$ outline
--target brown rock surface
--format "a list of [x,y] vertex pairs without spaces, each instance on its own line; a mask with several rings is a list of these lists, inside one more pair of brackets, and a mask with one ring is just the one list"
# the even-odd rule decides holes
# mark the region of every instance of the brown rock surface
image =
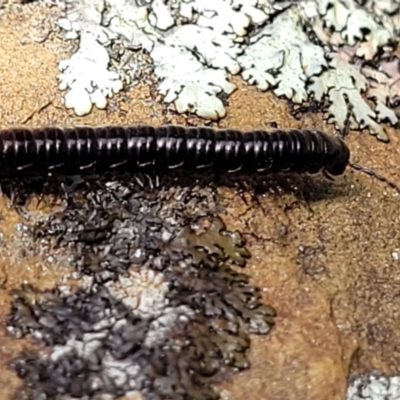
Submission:
[[[276,189],[259,196],[259,205],[246,195],[249,205],[245,204],[241,196],[231,190],[220,189],[229,210],[223,217],[230,230],[236,229],[245,232],[252,257],[246,269],[255,284],[263,288],[264,300],[276,308],[278,316],[274,330],[267,337],[253,337],[250,370],[235,375],[220,385],[231,400],[242,399],[247,395],[255,399],[275,400],[282,399],[344,399],[349,371],[363,372],[375,368],[387,373],[399,373],[400,357],[400,338],[398,327],[400,323],[400,232],[399,228],[400,216],[399,195],[382,183],[363,174],[348,172],[333,183],[317,178],[293,178],[295,190]],[[115,111],[95,111],[87,117],[79,119],[60,105],[61,95],[56,87],[57,61],[67,56],[71,43],[65,43],[55,34],[50,34],[44,44],[25,39],[34,35],[30,26],[42,27],[48,9],[44,6],[29,5],[0,13],[0,121],[3,128],[25,123],[30,126],[85,124],[99,125],[116,123],[133,124],[140,122],[158,124],[166,121],[161,115],[162,107],[149,99],[149,88],[137,87],[113,100]],[[239,83],[239,89],[229,100],[228,115],[219,125],[245,129],[266,127],[273,121],[281,127],[315,127],[328,129],[321,116],[311,115],[299,122],[290,116],[287,105],[270,94],[261,93]],[[10,290],[17,287],[25,280],[35,285],[50,287],[65,276],[65,268],[45,266],[33,257],[22,257],[17,261],[4,254],[0,262],[0,314],[3,318],[9,310]],[[396,182],[400,182],[400,140],[396,131],[392,129],[390,145],[380,143],[366,132],[352,132],[348,140],[353,160],[372,168]],[[14,374],[7,369],[6,362],[24,348],[33,344],[9,338],[2,327],[0,334],[0,386],[9,388],[0,397],[9,398],[19,383]],[[1,211],[3,219],[1,229],[6,243],[19,216],[8,208],[6,201],[2,198]],[[184,122],[185,118],[172,116],[169,122]]]

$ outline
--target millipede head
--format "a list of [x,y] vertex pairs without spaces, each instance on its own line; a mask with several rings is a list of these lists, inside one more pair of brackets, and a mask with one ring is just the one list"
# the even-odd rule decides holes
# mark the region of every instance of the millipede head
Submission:
[[337,139],[337,143],[335,144],[336,150],[332,159],[327,161],[325,166],[324,171],[327,175],[334,176],[342,175],[349,164],[350,156],[350,151],[348,147],[344,141],[338,138]]
[[[361,172],[370,176],[386,184],[400,194],[400,187],[395,183],[371,169],[365,167],[359,164],[350,162],[348,158],[346,166],[348,166],[352,169]],[[351,115],[353,108],[353,106],[347,102],[348,104],[348,109],[344,126],[339,135],[340,138],[343,139],[347,136],[350,130],[351,120]],[[332,172],[327,171],[330,173]],[[382,140],[385,141],[387,140]]]

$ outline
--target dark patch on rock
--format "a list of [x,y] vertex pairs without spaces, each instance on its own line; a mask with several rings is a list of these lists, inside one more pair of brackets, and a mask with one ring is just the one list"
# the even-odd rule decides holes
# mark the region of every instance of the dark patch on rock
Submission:
[[241,236],[238,232],[233,233],[227,232],[224,223],[218,217],[212,221],[210,226],[205,232],[198,234],[187,225],[183,230],[167,247],[171,250],[181,252],[188,252],[192,255],[194,264],[199,264],[211,259],[211,264],[213,258],[217,257],[222,259],[229,258],[237,264],[241,266],[245,266],[246,259],[250,257],[249,253],[243,246],[243,240]]
[[[144,190],[131,181],[114,180],[107,182],[85,183],[76,191],[66,191],[64,209],[43,218],[32,227],[32,233],[37,240],[50,239],[55,245],[67,247],[74,257],[74,264],[82,279],[82,287],[74,292],[62,288],[41,292],[28,284],[13,292],[12,309],[7,321],[7,331],[19,338],[29,334],[48,347],[45,353],[25,353],[12,362],[11,366],[23,380],[23,394],[26,399],[55,399],[62,394],[75,397],[96,398],[107,395],[113,398],[137,391],[149,399],[218,399],[210,384],[225,374],[248,367],[247,351],[250,345],[249,333],[267,334],[274,323],[275,312],[272,307],[262,304],[258,289],[251,285],[247,276],[232,269],[231,263],[244,267],[249,256],[240,233],[228,231],[217,215],[221,210],[214,190],[206,187],[166,187],[157,191]],[[151,286],[159,278],[167,288],[165,295],[151,293]],[[130,288],[120,281],[131,282],[134,276],[140,276],[139,284]],[[143,279],[142,271],[150,271]]]

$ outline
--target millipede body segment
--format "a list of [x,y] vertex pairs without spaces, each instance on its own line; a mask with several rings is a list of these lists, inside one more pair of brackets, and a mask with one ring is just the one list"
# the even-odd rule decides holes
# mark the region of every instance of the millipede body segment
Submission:
[[187,127],[171,125],[155,127],[144,125],[136,126],[118,126],[57,128],[53,127],[38,129],[15,128],[0,131],[0,178],[8,178],[59,173],[68,175],[92,173],[105,173],[119,170],[131,172],[151,171],[161,175],[169,170],[202,171],[218,174],[263,174],[284,172],[297,173],[316,173],[321,171],[331,175],[341,175],[349,162],[350,152],[344,141],[321,131],[313,130],[276,130],[268,132],[259,130],[245,132],[229,129],[214,130],[208,127]]

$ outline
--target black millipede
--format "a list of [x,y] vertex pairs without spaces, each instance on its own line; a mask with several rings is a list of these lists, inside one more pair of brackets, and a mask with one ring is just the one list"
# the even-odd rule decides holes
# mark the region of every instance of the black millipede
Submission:
[[155,127],[144,125],[136,126],[120,126],[57,128],[53,127],[38,129],[15,128],[0,131],[0,176],[9,178],[14,176],[41,175],[48,173],[77,174],[88,172],[105,172],[113,170],[135,171],[152,170],[159,174],[169,170],[181,169],[185,171],[211,171],[217,174],[230,174],[235,173],[252,174],[285,172],[304,173],[316,173],[323,170],[329,175],[339,175],[343,173],[349,161],[350,152],[343,140],[316,130],[276,130],[268,132],[259,130],[246,132],[230,129],[215,130],[208,127],[187,127],[171,125]]
[[[249,175],[281,173],[306,173],[313,174],[321,172],[328,177],[341,175],[348,166],[361,170],[386,182],[386,179],[358,165],[349,163],[350,150],[342,139],[318,130],[304,129],[274,130],[270,131],[256,130],[245,132],[232,129],[214,129],[207,127],[186,127],[174,125],[167,125],[156,127],[145,125],[135,126],[113,126],[93,127],[83,126],[68,128],[49,127],[36,129],[14,128],[0,131],[0,179],[12,179],[17,177],[53,175],[57,174],[70,175],[101,174],[114,171],[135,172],[153,172],[159,175],[172,170],[180,170],[187,172],[211,173],[217,175],[240,173]],[[397,187],[389,182],[392,187]]]

